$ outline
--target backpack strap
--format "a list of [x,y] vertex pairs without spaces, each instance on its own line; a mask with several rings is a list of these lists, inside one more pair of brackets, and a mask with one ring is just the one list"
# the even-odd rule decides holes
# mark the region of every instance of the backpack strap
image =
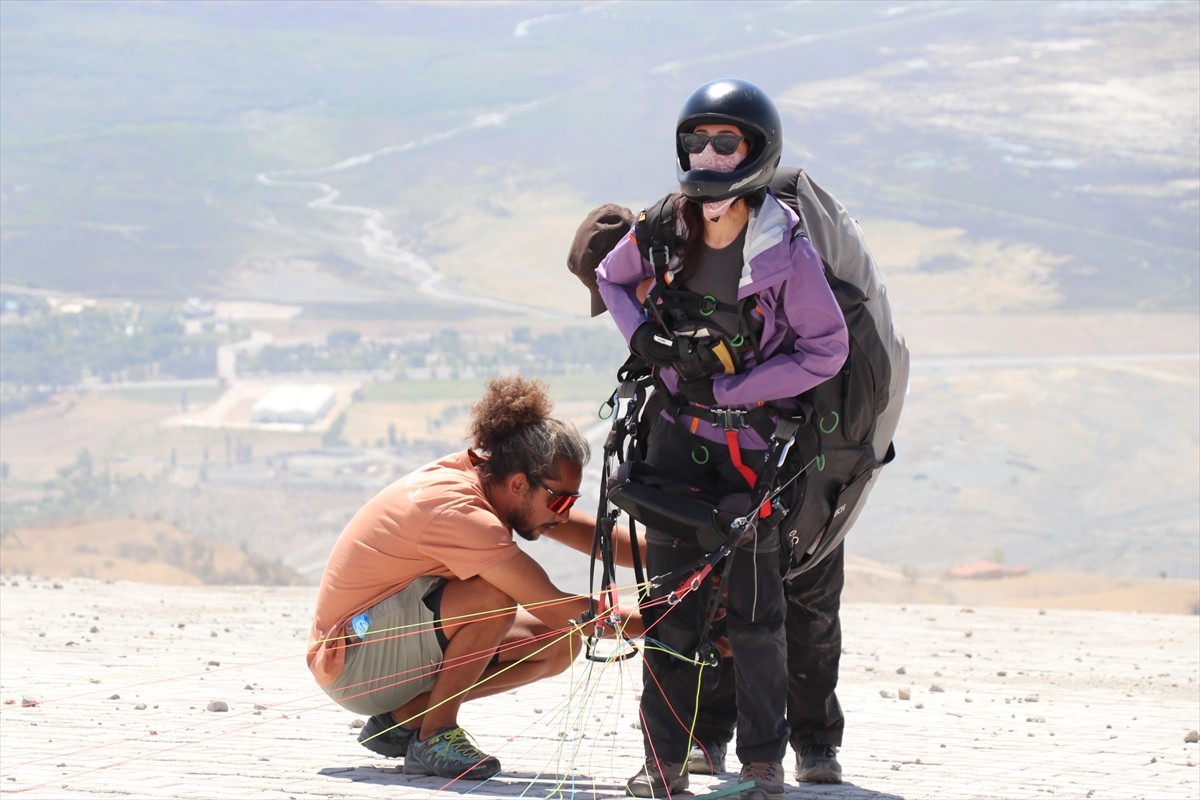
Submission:
[[[607,489],[610,472],[628,461],[643,460],[645,444],[638,432],[649,401],[652,385],[652,375],[650,366],[632,353],[617,371],[618,385],[607,402],[612,418],[611,429],[605,441],[600,488],[600,494],[593,552],[601,554],[602,568],[601,585],[607,587],[615,580],[612,551],[612,532],[615,519],[609,512]],[[631,518],[629,526],[634,573],[640,594],[646,594],[645,577],[639,549],[635,522]],[[593,557],[593,586],[596,561]]]
[[641,256],[652,264],[655,274],[655,280],[643,303],[663,330],[669,330],[658,309],[660,298],[667,285],[666,277],[669,265],[677,243],[674,207],[678,194],[668,194],[651,206],[640,211],[634,226],[635,237]]
[[[634,225],[634,234],[641,256],[652,265],[655,275],[654,283],[643,304],[662,330],[670,332],[675,317],[681,314],[703,319],[716,311],[724,311],[737,317],[742,331],[747,333],[722,331],[728,346],[734,350],[742,349],[748,339],[758,361],[762,361],[758,330],[751,315],[756,302],[755,296],[744,298],[735,304],[722,303],[687,290],[670,288],[666,276],[678,242],[675,214],[675,208],[680,194],[672,193],[640,211]],[[802,225],[798,223],[792,236],[804,235]],[[664,313],[674,316],[669,320],[663,317]]]
[[640,211],[634,226],[635,237],[642,256],[653,264],[657,279],[661,279],[665,274],[677,241],[674,207],[678,195],[673,193],[665,196],[651,206]]

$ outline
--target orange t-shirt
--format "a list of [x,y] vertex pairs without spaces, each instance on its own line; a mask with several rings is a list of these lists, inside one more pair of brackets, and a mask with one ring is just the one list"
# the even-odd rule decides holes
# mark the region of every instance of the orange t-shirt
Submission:
[[321,686],[328,686],[340,675],[345,659],[345,627],[353,616],[394,594],[420,576],[437,576],[449,579],[468,579],[521,553],[508,526],[500,520],[483,492],[482,480],[474,468],[470,451],[461,451],[420,468],[383,489],[354,515],[335,543],[322,576],[307,653],[308,666]]

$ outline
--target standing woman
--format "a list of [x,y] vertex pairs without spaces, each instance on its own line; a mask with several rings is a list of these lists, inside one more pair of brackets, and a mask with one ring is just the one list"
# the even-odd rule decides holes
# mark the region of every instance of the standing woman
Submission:
[[[845,322],[825,278],[821,260],[798,225],[798,216],[767,191],[783,151],[781,125],[776,106],[758,86],[740,79],[722,79],[699,87],[684,104],[674,133],[680,193],[669,200],[677,241],[660,279],[632,236],[625,237],[595,270],[600,293],[631,350],[655,367],[658,391],[665,393],[665,409],[650,431],[646,461],[717,498],[752,491],[771,430],[758,423],[797,409],[794,398],[836,374],[849,352]],[[736,753],[742,765],[741,780],[755,785],[741,794],[742,800],[780,800],[784,792],[782,760],[789,740],[785,711],[788,685],[780,543],[773,518],[760,519],[757,535],[734,549],[725,577],[726,629],[734,661],[738,712]],[[702,671],[694,656],[705,645],[709,584],[670,608],[647,632],[641,709],[646,764],[626,785],[633,797],[665,797],[686,789],[688,757]],[[707,553],[691,529],[647,530],[647,569],[657,576],[690,565]],[[663,586],[652,593],[652,600],[677,587]]]

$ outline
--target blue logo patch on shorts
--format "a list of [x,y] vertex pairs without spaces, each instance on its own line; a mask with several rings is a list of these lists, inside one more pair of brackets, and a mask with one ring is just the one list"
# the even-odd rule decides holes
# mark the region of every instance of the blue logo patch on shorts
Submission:
[[365,640],[368,631],[370,626],[370,619],[368,613],[364,612],[356,616],[351,621],[351,625],[360,640]]

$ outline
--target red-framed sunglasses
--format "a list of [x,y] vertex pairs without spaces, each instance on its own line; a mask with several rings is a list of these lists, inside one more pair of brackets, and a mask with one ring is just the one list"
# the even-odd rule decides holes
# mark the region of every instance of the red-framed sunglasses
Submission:
[[546,503],[547,508],[556,514],[566,514],[580,497],[580,493],[571,493],[559,492],[552,489],[536,477],[529,476],[532,483],[548,492],[550,496]]

